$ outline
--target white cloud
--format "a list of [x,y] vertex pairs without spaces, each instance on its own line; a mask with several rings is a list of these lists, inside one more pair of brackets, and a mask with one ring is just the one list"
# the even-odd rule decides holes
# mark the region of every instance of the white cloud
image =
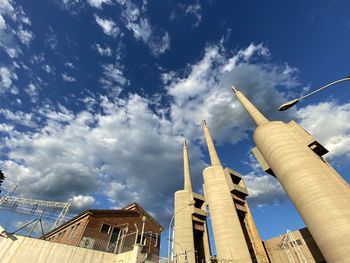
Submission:
[[246,164],[251,168],[251,172],[243,176],[244,182],[248,190],[249,195],[248,197],[248,201],[250,205],[255,206],[261,207],[261,206],[273,204],[277,205],[284,201],[288,198],[287,195],[280,184],[276,178],[264,172],[259,164],[251,152],[248,155],[248,161]]
[[51,66],[47,64],[44,64],[46,65],[42,65],[44,66],[42,67],[44,71],[45,71],[50,74],[51,73],[53,73],[53,70]]
[[[256,54],[264,56],[269,56],[269,50],[262,44],[256,45],[252,43],[245,49],[242,49],[238,51],[238,52],[227,61],[226,65],[222,68],[222,72],[229,72],[233,70],[237,65],[238,63],[243,62],[247,62],[252,56]],[[289,75],[294,72],[287,64],[286,67],[283,71],[283,74]]]
[[111,202],[114,203],[123,204],[130,203],[132,199],[134,202],[139,202],[141,197],[139,193],[136,189],[132,190],[126,185],[116,182],[112,182],[112,183],[108,185],[106,191],[106,195]]
[[103,19],[96,15],[95,16],[95,20],[97,24],[101,27],[104,33],[112,37],[116,37],[119,33],[120,30],[119,29],[114,21],[110,19]]
[[122,72],[123,68],[117,64],[116,65],[112,64],[106,64],[102,66],[103,68],[103,73],[104,77],[100,78],[100,83],[102,83],[103,84],[105,88],[107,88],[116,95],[118,95],[122,89],[122,87],[128,84],[129,82],[125,77]]
[[[132,95],[128,98],[112,101],[102,96],[96,103],[102,107],[98,112],[92,113],[85,111],[75,114],[68,112],[65,108],[55,109],[51,108],[41,112],[42,119],[46,120],[39,128],[29,132],[18,131],[12,132],[9,138],[2,142],[2,147],[8,147],[9,160],[1,161],[1,167],[9,176],[8,184],[19,183],[19,190],[26,196],[64,200],[89,200],[78,196],[91,196],[95,198],[95,194],[109,198],[111,206],[122,206],[136,199],[144,207],[154,212],[163,210],[169,194],[174,192],[181,177],[181,149],[182,137],[174,133],[171,122],[161,115],[155,114],[150,108],[149,101],[137,95]],[[200,152],[198,148],[190,146],[190,150],[194,179],[199,178],[203,163],[200,159]],[[157,213],[162,218],[167,215]],[[57,116],[67,116],[62,118]],[[168,176],[172,174],[177,176]]]
[[54,31],[54,30],[50,25],[49,28],[49,32],[46,37],[46,44],[53,50],[55,50],[57,48],[58,44],[58,40],[57,36]]
[[201,12],[201,6],[199,2],[196,3],[185,7],[185,12],[194,16],[196,20],[194,24],[192,25],[195,27],[199,26],[202,20],[202,16],[200,12]]
[[74,69],[75,67],[73,63],[68,61],[67,62],[66,61],[64,65],[69,68]]
[[300,120],[300,125],[306,129],[311,134],[330,151],[326,156],[329,158],[333,158],[345,155],[350,158],[350,103],[346,103],[340,106],[336,101],[328,101],[321,103],[307,106],[302,108],[297,111],[297,114]]
[[6,28],[6,23],[3,17],[0,15],[0,30],[2,30]]
[[170,34],[169,36],[168,32],[163,32],[163,34],[159,36],[154,36],[153,40],[151,42],[150,41],[148,45],[152,53],[157,56],[164,53],[166,50],[170,49]]
[[50,105],[44,105],[44,107],[40,108],[37,110],[38,114],[42,116],[46,120],[54,122],[55,124],[58,123],[67,123],[71,122],[74,118],[74,117],[71,111],[68,110],[68,109],[61,105],[58,105],[58,110],[53,110]]
[[3,93],[10,89],[12,86],[13,80],[17,80],[18,78],[16,74],[10,69],[6,67],[0,67],[0,93]]
[[0,124],[0,131],[2,132],[9,133],[13,131],[14,130],[14,126],[13,125],[9,125],[5,124],[1,123],[3,124]]
[[5,29],[0,29],[0,48],[11,58],[15,58],[22,54],[22,50],[19,47],[16,42],[15,36],[13,32],[9,30]]
[[101,9],[102,8],[102,4],[110,5],[111,3],[111,1],[109,0],[87,0],[90,5],[90,6]]
[[9,16],[13,19],[15,20],[16,18],[15,10],[13,6],[13,1],[11,0],[1,0],[0,3],[0,12],[1,14],[5,14]]
[[[28,30],[23,28],[26,26],[31,25],[30,19],[28,18],[20,5],[15,5],[14,1],[10,0],[1,0],[0,3],[0,47],[7,53],[10,58],[14,58],[19,56],[22,52],[20,48],[17,44],[16,37],[15,39],[16,34],[23,44],[28,45],[32,38],[33,38],[33,34]],[[10,26],[11,23],[6,23],[5,19],[11,19],[14,25]]]
[[109,46],[105,46],[105,48],[104,48],[99,44],[98,43],[92,46],[94,47],[92,48],[96,49],[101,56],[110,56],[112,55],[112,51],[110,47]]
[[30,20],[26,15],[21,6],[17,5],[16,7],[14,1],[10,0],[0,0],[0,14],[3,15],[7,16],[15,22],[22,23],[27,25],[31,25],[31,21]]
[[75,82],[76,80],[76,78],[65,73],[64,73],[60,76],[62,76],[63,81],[70,82]]
[[33,33],[27,30],[26,30],[21,29],[17,31],[17,36],[18,36],[20,40],[23,44],[28,46],[32,40],[34,36]]
[[33,83],[29,83],[26,89],[25,88],[25,92],[29,95],[31,100],[33,103],[37,102],[38,98],[38,92],[39,88],[35,85]]
[[31,63],[35,63],[36,64],[41,63],[45,61],[45,54],[43,53],[39,54],[34,54],[31,59],[31,61],[30,59]]
[[150,39],[152,32],[151,26],[150,25],[148,19],[141,18],[139,23],[129,23],[126,25],[128,29],[132,31],[136,39],[141,39],[145,42],[146,42]]
[[164,30],[158,27],[151,25],[148,18],[145,13],[147,9],[147,2],[143,2],[143,5],[140,10],[135,4],[128,0],[124,1],[119,1],[119,3],[124,9],[122,13],[122,17],[124,22],[125,27],[132,32],[135,39],[142,41],[146,45],[148,46],[150,50],[153,55],[158,56],[162,54],[170,48],[170,37],[168,33]]
[[262,175],[252,172],[242,177],[247,187],[249,193],[248,200],[249,204],[255,206],[261,206],[271,204],[275,204],[277,205],[287,199],[287,195],[280,184],[275,177],[267,174]]
[[[0,42],[0,47],[4,49],[4,50],[8,55],[10,58],[14,58],[18,57],[21,52],[21,50],[17,47],[7,47],[3,45],[2,46]],[[1,37],[1,33],[0,35]]]
[[154,55],[159,55],[163,53],[168,49],[170,48],[170,37],[168,33],[168,32],[160,30],[159,34],[155,34],[154,30],[151,26],[147,18],[140,18],[138,22],[138,23],[133,22],[129,22],[126,26],[129,30],[133,32],[134,37],[138,40],[142,40],[149,47],[151,51]]
[[71,209],[80,211],[86,209],[92,209],[92,207],[96,202],[95,198],[93,196],[85,195],[78,195],[69,199],[68,201],[72,204]]
[[11,111],[7,109],[0,109],[0,114],[1,114],[9,121],[15,124],[16,124],[32,128],[36,127],[36,124],[32,113],[26,113],[22,111]]
[[[225,57],[221,46],[211,46],[206,48],[202,59],[193,65],[189,66],[184,77],[173,72],[168,73],[163,76],[168,93],[174,100],[171,106],[171,116],[174,123],[174,128],[181,131],[187,138],[201,138],[202,132],[199,125],[202,119],[206,119],[210,125],[214,137],[218,139],[219,143],[226,142],[234,143],[246,137],[246,131],[254,127],[251,119],[232,93],[231,88],[233,84],[237,85],[258,108],[269,117],[281,119],[281,115],[276,110],[283,100],[284,93],[278,91],[277,86],[293,85],[297,87],[298,83],[293,74],[281,74],[284,70],[284,66],[273,65],[266,63],[253,64],[249,62],[253,57],[264,59],[268,54],[264,46],[251,44],[247,49],[241,50],[229,58]],[[290,117],[293,112],[287,114],[284,118]],[[241,54],[245,54],[243,60]],[[237,61],[233,65],[232,61]]]
[[87,1],[83,0],[62,0],[54,2],[62,9],[68,12],[73,15],[77,15],[83,9],[85,5],[83,4]]

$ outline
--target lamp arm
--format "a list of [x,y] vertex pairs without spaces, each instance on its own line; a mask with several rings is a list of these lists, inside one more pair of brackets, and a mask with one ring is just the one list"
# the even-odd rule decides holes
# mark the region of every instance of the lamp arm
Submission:
[[321,87],[318,89],[310,93],[299,98],[298,100],[301,100],[314,94],[328,87],[338,83],[350,80],[350,77],[346,77],[346,78],[341,79],[333,82]]

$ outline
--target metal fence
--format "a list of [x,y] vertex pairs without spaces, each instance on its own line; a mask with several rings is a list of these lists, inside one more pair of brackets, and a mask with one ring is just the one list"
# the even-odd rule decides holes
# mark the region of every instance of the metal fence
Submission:
[[152,253],[152,247],[159,247],[159,236],[151,232],[145,232],[141,239],[141,235],[137,232],[128,233],[125,231],[121,231],[118,236],[117,240],[115,242],[111,242],[105,239],[98,239],[95,237],[87,236],[83,236],[80,240],[78,246],[84,248],[106,252],[117,254],[127,252],[133,250],[134,245],[138,244],[142,245],[142,252],[145,256],[145,260],[149,262],[158,262],[159,258],[158,254]]

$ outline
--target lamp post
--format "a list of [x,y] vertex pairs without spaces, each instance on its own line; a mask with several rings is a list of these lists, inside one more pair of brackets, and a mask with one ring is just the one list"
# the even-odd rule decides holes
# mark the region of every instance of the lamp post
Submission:
[[147,217],[146,216],[142,216],[142,227],[140,240],[140,244],[143,245],[144,245],[143,238],[144,234],[145,222],[147,221]]
[[170,263],[170,252],[171,236],[171,226],[172,224],[176,214],[177,214],[186,208],[190,206],[193,206],[195,202],[193,201],[190,202],[190,203],[182,208],[175,212],[170,221],[168,231],[168,263]]
[[338,83],[345,82],[343,81],[348,81],[350,80],[350,76],[347,76],[347,77],[340,79],[325,85],[314,91],[308,94],[296,99],[294,99],[283,104],[279,107],[279,111],[284,111],[292,107],[296,104],[301,100],[314,94],[324,89],[334,85]]

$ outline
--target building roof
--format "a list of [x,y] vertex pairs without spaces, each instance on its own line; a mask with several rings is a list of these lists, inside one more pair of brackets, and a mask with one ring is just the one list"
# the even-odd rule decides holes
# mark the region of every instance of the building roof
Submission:
[[117,214],[138,215],[144,215],[148,218],[154,223],[159,226],[162,231],[163,227],[150,215],[139,205],[135,202],[132,203],[120,209],[89,209],[84,211],[67,221],[62,224],[56,228],[50,231],[40,238],[44,238],[52,234],[52,233],[57,232],[61,229],[75,221],[89,215],[104,215],[113,214],[113,215]]
[[146,216],[154,223],[159,226],[161,230],[165,229],[148,213],[138,204],[138,203],[134,202],[127,205],[121,210],[132,211],[132,209],[136,209],[136,211],[138,211]]

